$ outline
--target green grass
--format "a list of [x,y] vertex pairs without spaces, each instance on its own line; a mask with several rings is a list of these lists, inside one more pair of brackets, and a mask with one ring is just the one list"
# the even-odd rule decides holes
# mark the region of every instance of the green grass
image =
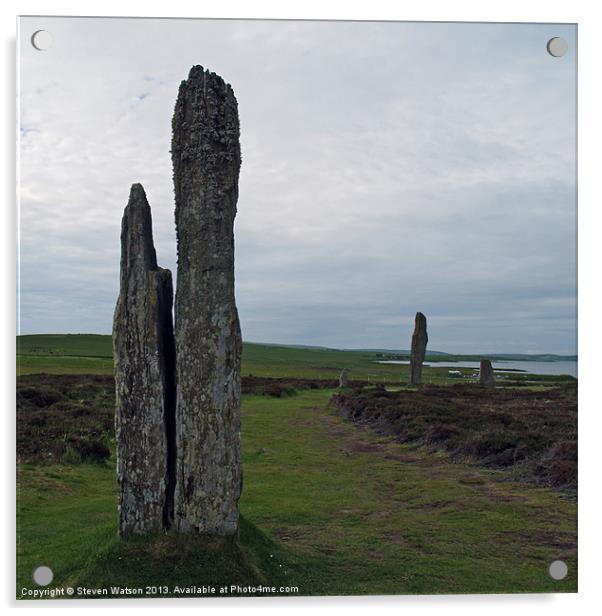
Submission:
[[41,356],[82,356],[108,358],[112,358],[112,343],[110,335],[85,334],[40,334],[38,335],[29,335],[17,336],[17,354]]
[[[243,374],[274,377],[293,376],[300,378],[337,378],[343,368],[352,369],[351,378],[381,380],[386,379],[399,380],[402,374],[407,374],[407,368],[373,363],[376,357],[374,353],[355,351],[341,351],[315,348],[311,349],[243,343]],[[111,374],[113,370],[111,337],[107,335],[70,334],[66,335],[38,335],[18,336],[17,341],[18,374],[43,372],[54,373],[91,374]]]
[[[379,357],[377,353],[368,351],[346,351],[318,348],[299,348],[251,343],[243,343],[242,374],[266,377],[287,377],[319,379],[338,379],[342,368],[350,369],[350,379],[405,384],[409,381],[409,369],[407,365],[376,364]],[[67,334],[52,335],[30,335],[17,337],[17,374],[45,373],[54,374],[113,374],[111,337],[107,335]],[[423,370],[423,382],[437,384],[457,382],[462,379],[449,377],[449,368],[425,366]],[[542,384],[564,382],[574,378],[563,376],[553,376],[539,377],[528,374],[528,380],[542,380]],[[462,374],[469,375],[475,371],[471,368],[459,369]],[[517,374],[511,378],[519,380],[527,380],[527,375]]]
[[[114,463],[65,466],[22,465],[19,475],[17,596],[23,586],[31,588],[30,572],[42,563],[55,570],[54,585],[123,586],[193,584],[259,584],[299,587],[300,594],[363,594],[523,592],[576,591],[576,505],[555,492],[509,481],[503,473],[450,462],[444,454],[426,453],[423,449],[400,445],[339,418],[327,404],[333,391],[307,391],[290,398],[244,396],[242,432],[245,478],[241,507],[243,519],[239,544],[218,542],[202,537],[180,537],[170,534],[119,542],[116,536],[116,485]],[[546,574],[550,561],[561,558],[569,564],[569,576],[559,583]]]
[[17,597],[22,586],[32,587],[31,573],[39,565],[45,564],[53,568],[56,583],[62,583],[104,554],[115,541],[115,524],[116,498],[114,465],[85,464],[70,466],[25,464],[19,467],[17,489],[18,514],[17,519]]
[[[396,443],[342,419],[327,405],[333,390],[309,390],[290,397],[243,396],[244,491],[241,500],[241,530],[239,542],[166,534],[119,542],[116,527],[116,482],[113,456],[105,464],[20,464],[18,475],[18,538],[17,597],[23,587],[32,589],[31,572],[43,563],[54,570],[53,586],[130,587],[240,584],[298,588],[301,595],[577,591],[576,504],[555,492],[511,481],[507,473],[451,462],[447,455]],[[351,378],[390,383],[387,389],[406,388],[408,366],[374,364],[377,355],[372,352],[293,348],[244,343],[243,375],[335,379],[343,368],[351,369]],[[113,374],[110,336],[80,335],[19,336],[17,341],[18,374]],[[541,390],[571,378],[530,376],[515,383]],[[547,576],[548,564],[557,558],[567,561],[570,575],[559,583]],[[445,368],[424,368],[424,382],[456,383]]]

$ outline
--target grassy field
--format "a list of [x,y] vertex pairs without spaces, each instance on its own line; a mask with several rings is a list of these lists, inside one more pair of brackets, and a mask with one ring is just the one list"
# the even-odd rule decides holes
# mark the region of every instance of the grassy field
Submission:
[[[318,348],[299,348],[251,343],[243,343],[242,374],[269,377],[288,377],[318,379],[337,379],[343,368],[350,369],[350,379],[374,382],[407,383],[409,378],[409,369],[407,365],[376,364],[379,356],[376,352],[364,351],[346,351]],[[60,334],[56,335],[30,335],[17,337],[17,374],[47,373],[52,374],[113,374],[111,337],[107,335]],[[449,368],[429,366],[423,368],[423,382],[436,384],[458,382],[449,376]],[[572,377],[556,376],[542,377],[517,373],[506,377],[509,382],[541,380],[543,385],[573,380]],[[459,368],[460,373],[468,376],[475,372],[472,368]]]
[[[351,378],[398,380],[407,372],[407,368],[374,363],[375,353],[286,347],[247,343],[243,344],[243,361],[242,374],[271,377],[294,376],[298,378],[337,378],[344,367],[352,370]],[[65,373],[78,374],[113,374],[111,337],[103,335],[33,335],[17,337],[18,374],[24,374],[44,372],[59,374]]]
[[[226,595],[248,593],[232,586],[275,586],[277,594],[329,595],[364,594],[527,592],[575,592],[577,588],[576,502],[555,491],[512,480],[508,473],[457,460],[453,462],[447,452],[399,442],[340,417],[330,402],[336,389],[319,389],[284,397],[243,395],[242,439],[244,459],[244,487],[240,504],[242,517],[240,542],[194,537],[179,537],[171,533],[125,541],[117,541],[114,442],[108,441],[110,456],[102,461],[63,460],[48,455],[46,463],[27,454],[18,467],[18,529],[17,598],[37,588],[31,581],[32,570],[43,563],[54,570],[53,588],[140,588],[143,596],[174,594],[175,587],[228,586]],[[83,374],[83,359],[110,362],[110,339],[90,336],[19,340],[22,373],[39,372],[33,360],[43,361],[57,373]],[[285,375],[330,378],[341,370],[344,352],[245,345],[245,372],[257,375]],[[52,400],[36,397],[34,376],[22,383],[29,401],[41,409],[30,429],[47,429],[41,410],[49,403],[69,414],[69,426],[87,409],[99,408],[100,429],[88,417],[86,438],[108,428],[104,421],[111,400],[86,383],[86,376]],[[366,354],[358,353],[346,358],[355,378],[374,369]],[[547,573],[548,564],[557,558],[568,562],[568,578],[554,582]],[[97,375],[107,371],[94,364]]]

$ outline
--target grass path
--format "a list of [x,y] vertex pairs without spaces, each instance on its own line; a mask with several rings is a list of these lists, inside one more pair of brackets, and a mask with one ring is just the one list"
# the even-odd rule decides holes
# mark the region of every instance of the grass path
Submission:
[[[278,400],[250,399],[245,406],[244,422],[255,426],[244,442],[247,457],[245,497],[241,509],[249,519],[310,559],[319,558],[319,574],[313,582],[321,591],[346,593],[493,592],[575,590],[576,506],[550,491],[504,481],[500,473],[448,462],[445,456],[427,454],[418,448],[399,445],[356,427],[324,408],[329,395],[319,392],[297,397],[291,405]],[[547,574],[548,564],[559,557],[568,561],[571,574],[562,583],[552,581]]]
[[[290,398],[243,397],[244,490],[240,508],[244,519],[238,551],[226,546],[201,544],[195,537],[183,543],[171,534],[129,542],[116,542],[114,466],[25,466],[21,471],[18,594],[36,565],[43,563],[55,569],[56,583],[139,584],[212,583],[233,580],[298,585],[301,594],[370,594],[576,591],[576,505],[550,491],[503,480],[500,473],[448,462],[445,456],[398,444],[348,423],[326,406],[332,391],[309,391]],[[546,574],[550,561],[560,558],[569,563],[569,576],[559,583]]]

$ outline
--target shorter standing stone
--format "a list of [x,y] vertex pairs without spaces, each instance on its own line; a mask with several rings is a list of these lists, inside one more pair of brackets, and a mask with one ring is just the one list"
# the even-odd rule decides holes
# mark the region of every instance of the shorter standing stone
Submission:
[[417,312],[415,318],[415,327],[411,343],[410,372],[410,383],[418,386],[421,382],[422,366],[425,358],[428,339],[427,332],[427,323],[425,315],[421,312]]
[[480,364],[480,376],[479,381],[481,385],[488,387],[495,387],[495,382],[493,369],[490,360],[486,359],[481,359]]
[[114,316],[113,336],[116,394],[116,424],[119,528],[120,536],[159,532],[170,525],[173,514],[175,415],[175,354],[172,319],[172,283],[170,271],[158,267],[153,243],[151,212],[143,187],[134,183],[122,220],[120,290]]
[[340,388],[347,388],[348,386],[348,376],[349,372],[346,368],[342,370],[340,374],[339,385]]

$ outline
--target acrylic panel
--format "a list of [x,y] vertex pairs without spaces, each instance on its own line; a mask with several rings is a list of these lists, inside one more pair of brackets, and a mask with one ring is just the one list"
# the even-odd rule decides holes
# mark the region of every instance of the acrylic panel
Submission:
[[30,17],[18,21],[18,92],[17,599],[242,596],[373,595],[568,592],[577,591],[576,24],[377,22]]

